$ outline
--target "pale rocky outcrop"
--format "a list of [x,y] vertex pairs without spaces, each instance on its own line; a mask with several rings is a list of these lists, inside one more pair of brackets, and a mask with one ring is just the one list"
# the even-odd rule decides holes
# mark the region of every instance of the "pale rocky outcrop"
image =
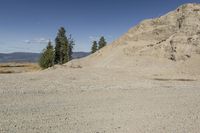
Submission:
[[135,61],[134,58],[141,59],[144,57],[152,57],[156,58],[160,60],[165,59],[178,62],[181,61],[185,61],[189,59],[194,56],[200,56],[200,4],[186,4],[179,7],[175,10],[170,12],[165,15],[158,18],[145,20],[139,24],[132,28],[126,33],[111,44],[92,55],[84,59],[72,61],[72,62],[68,64],[75,64],[78,62],[79,65],[102,66],[107,66],[111,67],[113,65],[117,66],[116,61],[122,63],[117,63],[120,65],[125,64],[129,64]]

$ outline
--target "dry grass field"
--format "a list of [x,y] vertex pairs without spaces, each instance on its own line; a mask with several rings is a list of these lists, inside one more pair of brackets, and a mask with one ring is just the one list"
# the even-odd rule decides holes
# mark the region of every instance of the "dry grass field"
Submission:
[[13,63],[1,63],[0,66],[0,74],[5,74],[16,73],[31,72],[32,72],[40,70],[40,68],[37,63],[15,63],[11,62]]

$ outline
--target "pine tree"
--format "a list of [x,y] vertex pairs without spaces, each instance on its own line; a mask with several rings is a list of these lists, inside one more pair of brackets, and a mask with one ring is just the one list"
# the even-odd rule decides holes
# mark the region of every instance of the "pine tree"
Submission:
[[71,35],[70,35],[68,39],[69,45],[69,60],[72,60],[73,48],[75,44],[73,39]]
[[65,27],[61,27],[58,32],[55,41],[56,46],[55,47],[55,64],[63,64],[69,61],[70,60],[69,57],[69,44],[68,40],[66,36],[66,32],[64,28]]
[[107,43],[104,37],[102,36],[99,41],[98,43],[99,47],[98,49],[100,49],[106,46]]
[[97,41],[94,41],[91,49],[91,53],[94,53],[98,50],[97,45]]
[[43,51],[39,60],[39,64],[42,69],[45,69],[53,66],[54,64],[54,49],[51,43],[51,42],[50,40],[47,46]]
[[55,42],[55,57],[54,62],[55,64],[59,64],[60,62],[60,56],[61,52],[60,54],[61,46],[61,44],[58,37],[56,37]]

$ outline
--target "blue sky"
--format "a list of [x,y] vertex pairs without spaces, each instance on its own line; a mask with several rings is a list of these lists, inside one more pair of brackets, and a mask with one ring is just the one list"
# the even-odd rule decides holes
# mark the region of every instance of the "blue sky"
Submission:
[[93,40],[98,39],[99,36],[104,35],[107,41],[111,42],[120,36],[124,33],[130,28],[138,23],[144,19],[150,18],[154,18],[162,15],[170,11],[175,9],[182,4],[187,3],[198,3],[199,0],[128,0],[0,0],[0,52],[6,53],[11,52],[41,52],[46,45],[48,40],[50,39],[54,42],[55,37],[57,33],[58,27],[64,26],[68,34],[72,34],[72,36],[75,40],[76,45],[74,51],[90,51],[91,43]]

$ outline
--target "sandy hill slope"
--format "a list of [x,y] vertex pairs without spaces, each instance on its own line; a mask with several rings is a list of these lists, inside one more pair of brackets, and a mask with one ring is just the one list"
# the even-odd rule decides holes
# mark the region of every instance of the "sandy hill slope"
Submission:
[[111,44],[104,48],[98,51],[94,54],[84,59],[72,61],[69,65],[93,66],[98,67],[134,67],[139,65],[141,69],[148,66],[154,66],[155,69],[162,68],[167,69],[162,66],[166,66],[168,68],[173,68],[174,71],[178,70],[183,71],[191,71],[188,73],[199,73],[198,66],[200,66],[200,4],[186,4],[179,7],[175,10],[170,12],[165,15],[158,18],[145,20],[136,26],[132,28],[126,33],[118,39]]

